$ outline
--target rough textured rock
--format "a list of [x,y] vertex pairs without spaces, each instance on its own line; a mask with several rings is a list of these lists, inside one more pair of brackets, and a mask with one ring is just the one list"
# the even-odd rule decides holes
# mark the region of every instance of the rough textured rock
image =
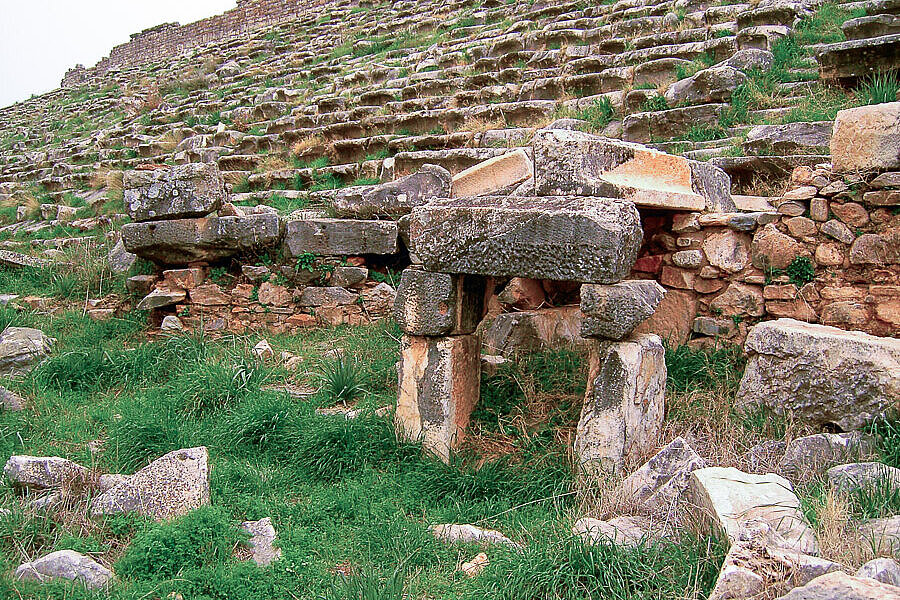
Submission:
[[394,307],[394,318],[405,333],[412,335],[436,336],[469,334],[474,332],[482,315],[485,293],[485,278],[478,276],[433,273],[409,267],[403,272]]
[[517,277],[513,277],[504,287],[498,295],[498,301],[505,307],[510,307],[519,310],[534,310],[542,307],[547,300],[547,295],[542,282],[539,280]]
[[425,450],[448,462],[451,452],[462,442],[471,413],[478,401],[480,389],[480,339],[474,335],[440,337],[404,336],[402,340],[398,382],[398,398],[395,416],[395,424],[399,435],[404,439],[421,442]]
[[74,480],[87,478],[88,470],[84,467],[67,459],[59,457],[38,457],[23,455],[14,455],[9,458],[4,467],[3,472],[13,485],[26,487],[39,490],[59,487],[65,483]]
[[269,517],[256,521],[247,521],[242,523],[240,527],[250,535],[249,543],[253,561],[260,567],[265,567],[281,557],[282,553],[280,549],[275,546],[276,535],[276,531]]
[[894,468],[879,462],[864,462],[862,463],[852,463],[840,465],[828,469],[827,476],[829,486],[836,491],[850,492],[858,490],[873,490],[877,488],[900,488],[900,469]]
[[581,310],[584,314],[581,329],[581,336],[620,340],[627,336],[641,323],[650,317],[654,312],[666,293],[665,289],[653,280],[630,280],[611,285],[586,284],[581,287]]
[[580,468],[588,472],[597,471],[611,473],[620,472],[626,461],[639,456],[652,441],[661,427],[664,414],[666,373],[665,350],[659,337],[651,334],[634,336],[622,342],[591,341],[587,390],[579,422],[574,446]]
[[750,263],[750,239],[748,235],[730,230],[725,230],[709,234],[703,241],[702,248],[710,264],[729,273],[737,273],[743,270]]
[[63,579],[81,582],[87,589],[99,589],[105,587],[114,577],[113,573],[92,559],[72,550],[61,550],[42,557],[32,562],[26,562],[17,567],[15,574],[17,579],[33,580],[41,582],[45,582],[55,579]]
[[447,543],[477,543],[485,545],[504,545],[516,548],[520,546],[498,531],[480,528],[473,525],[465,524],[440,524],[432,527],[432,533],[437,539]]
[[527,153],[523,149],[519,149],[487,160],[467,169],[454,176],[452,182],[452,197],[465,197],[496,193],[534,177],[534,168],[532,162]]
[[351,256],[368,254],[389,255],[397,253],[399,231],[396,223],[389,221],[373,221],[342,219],[308,219],[291,221],[287,223],[284,242],[285,253],[290,257],[296,257],[308,253],[326,256]]
[[374,217],[397,218],[410,212],[413,208],[422,204],[432,198],[446,198],[450,196],[451,186],[451,175],[445,168],[434,165],[424,165],[419,171],[391,182],[363,188],[358,187],[340,191],[335,197],[333,205],[338,216],[347,218],[370,219]]
[[781,463],[781,469],[786,476],[793,479],[805,479],[813,477],[834,466],[846,463],[870,455],[875,449],[875,438],[859,432],[837,434],[822,433],[792,439],[787,445]]
[[8,411],[19,411],[25,408],[26,401],[20,396],[4,387],[0,386],[0,409]]
[[774,63],[774,54],[768,51],[757,49],[744,49],[736,51],[728,60],[721,63],[742,71],[749,71],[754,70],[767,71]]
[[533,141],[535,157],[535,182],[536,194],[544,196],[568,194],[624,198],[643,206],[687,210],[703,210],[729,212],[735,210],[730,193],[730,178],[721,170],[708,164],[692,161],[635,144],[574,131],[551,130],[538,132]]
[[577,345],[583,342],[580,334],[582,315],[578,307],[561,307],[500,314],[494,318],[484,333],[483,346],[487,352],[504,356],[509,356],[518,352],[526,352]]
[[110,250],[107,258],[110,269],[113,273],[119,274],[128,272],[134,264],[137,258],[135,254],[128,252],[125,248],[124,242],[120,238]]
[[55,341],[37,329],[21,327],[6,327],[0,335],[0,376],[20,376],[28,372],[39,362],[48,356]]
[[900,168],[900,102],[892,102],[842,110],[838,112],[831,140],[831,152],[834,171],[840,173],[845,172],[879,170],[888,170]]
[[276,245],[281,238],[281,223],[278,215],[267,214],[249,216],[215,217],[124,224],[122,228],[123,241],[127,250],[143,258],[163,264],[182,265],[196,261],[216,261],[247,251],[262,249]]
[[580,518],[573,526],[572,533],[580,538],[587,544],[611,544],[631,548],[641,546],[650,545],[659,537],[658,532],[653,532],[651,523],[647,520],[639,517],[619,516],[606,521],[592,518]]
[[836,571],[818,577],[802,587],[795,588],[778,600],[896,600],[900,599],[900,588],[879,582],[873,579],[854,577],[842,572]]
[[144,170],[130,170],[125,172],[123,181],[124,191],[124,202],[129,215],[134,221],[146,221],[164,219],[179,219],[204,216],[218,209],[225,198],[224,181],[215,163],[186,163],[166,169]]
[[642,239],[642,232],[637,211],[631,202],[613,199],[580,197],[479,197],[444,201],[438,200],[413,210],[410,222],[411,249],[429,271],[599,283],[616,283],[630,272]]
[[895,554],[900,548],[900,515],[878,519],[874,519],[866,521],[859,526],[859,531],[861,538],[866,542],[866,546],[876,553],[888,553]]
[[747,134],[746,139],[742,145],[744,151],[750,154],[784,154],[827,153],[829,148],[833,123],[828,120],[818,122],[802,122],[779,125],[760,125],[752,127]]
[[700,515],[712,528],[721,527],[733,542],[740,539],[742,529],[760,522],[767,524],[778,535],[778,546],[808,554],[817,554],[818,548],[813,530],[805,523],[799,501],[789,481],[775,474],[757,475],[745,473],[731,467],[709,467],[692,471],[686,497],[699,509]]
[[622,492],[635,501],[657,508],[667,509],[677,502],[688,485],[691,471],[707,466],[705,462],[687,443],[683,438],[677,437],[657,453],[636,471],[626,477],[622,483]]
[[743,411],[763,406],[780,414],[792,413],[795,417],[815,426],[836,425],[846,432],[858,429],[875,417],[896,406],[900,393],[900,340],[893,338],[881,338],[859,332],[850,332],[827,326],[810,324],[790,319],[780,319],[758,324],[749,333],[744,347],[750,357],[736,399],[736,406]]
[[209,478],[208,455],[205,446],[173,451],[157,459],[122,482],[94,499],[92,509],[93,516],[129,512],[136,512],[160,521],[180,516],[209,503]]
[[665,97],[668,103],[673,106],[683,103],[698,104],[728,101],[734,89],[746,80],[747,76],[739,70],[727,64],[721,64],[700,71],[689,77],[675,82],[666,90]]
[[874,579],[882,583],[894,586],[900,586],[900,565],[896,560],[889,558],[876,558],[862,565],[855,574],[856,577]]
[[136,310],[151,310],[176,304],[184,301],[187,296],[186,291],[179,289],[174,289],[158,288],[146,295],[136,306]]

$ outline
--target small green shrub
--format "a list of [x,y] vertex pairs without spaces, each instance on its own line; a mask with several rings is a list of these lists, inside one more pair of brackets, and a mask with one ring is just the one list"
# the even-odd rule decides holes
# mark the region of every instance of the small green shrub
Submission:
[[694,348],[687,345],[675,347],[666,346],[666,364],[668,372],[667,387],[670,391],[683,392],[699,389],[715,390],[721,388],[728,390],[736,390],[742,376],[746,361],[740,346],[733,344],[728,344],[715,349]]
[[319,376],[323,386],[323,391],[328,399],[334,402],[340,402],[345,405],[365,392],[362,383],[362,373],[358,364],[343,357],[323,363],[322,372]]
[[653,112],[667,110],[670,108],[664,96],[660,95],[656,95],[647,98],[643,103],[640,109],[645,112]]
[[815,276],[815,268],[811,260],[807,257],[796,256],[788,266],[785,271],[791,281],[795,286],[800,287],[814,280]]

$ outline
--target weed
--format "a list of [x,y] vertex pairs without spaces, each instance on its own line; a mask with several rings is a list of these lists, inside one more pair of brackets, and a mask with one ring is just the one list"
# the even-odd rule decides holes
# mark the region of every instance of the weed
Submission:
[[799,288],[815,279],[815,268],[811,260],[807,257],[796,256],[788,266],[785,271],[793,284]]
[[745,360],[740,346],[731,344],[714,349],[696,349],[686,345],[676,347],[666,346],[666,364],[668,372],[667,388],[673,391],[682,392],[698,389],[714,390],[721,386],[727,389],[736,390],[742,376]]
[[361,380],[361,374],[358,365],[350,360],[342,357],[323,363],[320,376],[323,386],[323,391],[330,400],[346,405],[365,392]]
[[860,85],[856,91],[856,97],[861,104],[868,105],[893,102],[898,99],[898,92],[900,92],[900,83],[896,72],[881,73],[874,74]]

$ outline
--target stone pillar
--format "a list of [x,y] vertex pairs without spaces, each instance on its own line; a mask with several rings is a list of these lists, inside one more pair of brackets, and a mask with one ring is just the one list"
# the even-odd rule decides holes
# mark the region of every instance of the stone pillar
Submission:
[[395,307],[395,317],[405,334],[401,343],[401,355],[398,377],[398,399],[395,417],[395,426],[401,438],[422,443],[425,450],[448,463],[452,452],[462,442],[471,413],[478,401],[480,386],[480,337],[473,333],[481,317],[485,291],[485,278],[477,276],[441,274],[410,268],[404,271],[398,291]]
[[585,398],[576,434],[575,449],[581,470],[586,473],[620,473],[627,460],[639,457],[644,451],[655,446],[654,441],[663,423],[666,378],[665,349],[659,337],[653,334],[633,335],[624,341],[590,340],[589,374]]

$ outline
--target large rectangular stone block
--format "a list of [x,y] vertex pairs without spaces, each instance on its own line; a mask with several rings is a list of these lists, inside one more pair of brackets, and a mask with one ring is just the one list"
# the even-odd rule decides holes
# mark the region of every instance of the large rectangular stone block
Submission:
[[465,170],[453,177],[452,186],[452,197],[467,197],[494,193],[514,185],[525,181],[533,176],[533,167],[532,162],[525,150],[519,149],[509,153],[489,159]]
[[135,221],[144,221],[166,219],[179,219],[205,216],[218,209],[226,197],[224,182],[216,163],[187,163],[164,169],[126,171],[123,176],[124,202],[130,217]]
[[900,102],[893,102],[842,110],[838,112],[834,125],[831,141],[831,151],[834,170],[839,173],[862,171],[900,169]]
[[260,214],[240,217],[215,217],[132,223],[123,225],[121,232],[126,250],[146,259],[163,264],[182,265],[198,261],[216,261],[247,251],[274,245],[280,240],[281,222],[277,214]]
[[398,252],[398,227],[396,222],[322,218],[295,220],[287,222],[284,243],[286,255],[290,257],[296,257],[306,253],[327,256],[350,256],[370,254],[381,255],[390,255]]
[[651,317],[667,291],[654,280],[630,280],[611,285],[584,284],[581,289],[581,310],[584,314],[580,334],[585,337],[594,337],[619,340],[627,336],[641,323]]
[[533,140],[536,195],[561,195],[568,194],[629,199],[639,206],[677,210],[729,212],[736,210],[730,194],[730,178],[725,172],[712,165],[661,152],[642,145],[568,130],[544,130],[536,133]]
[[420,441],[426,451],[448,463],[452,451],[462,442],[471,413],[479,399],[480,377],[480,338],[475,335],[441,337],[404,336],[401,343],[401,356],[399,372],[398,400],[395,415],[395,424],[399,436],[409,441]]
[[590,340],[590,347],[588,382],[583,406],[576,433],[575,450],[581,469],[587,473],[600,472],[611,474],[621,472],[627,461],[639,458],[653,443],[663,423],[666,379],[665,350],[659,337],[652,334],[641,334],[619,342]]
[[428,271],[458,273],[600,283],[614,283],[627,276],[636,259],[643,235],[638,213],[633,203],[625,200],[589,197],[485,197],[437,200],[413,210],[410,220],[410,239],[413,251]]
[[412,335],[429,336],[461,335],[474,332],[482,316],[485,294],[485,278],[475,275],[455,275],[429,272],[409,267],[403,272],[397,294],[394,310],[395,319],[405,333]]

